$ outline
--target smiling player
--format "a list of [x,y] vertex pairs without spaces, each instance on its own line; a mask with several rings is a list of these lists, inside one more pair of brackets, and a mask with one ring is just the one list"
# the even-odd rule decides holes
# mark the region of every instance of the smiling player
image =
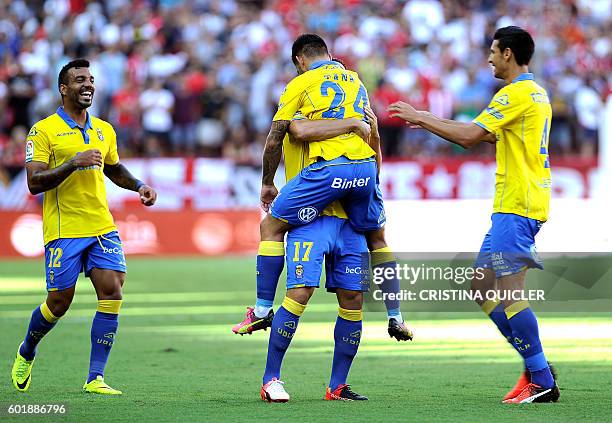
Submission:
[[[486,109],[470,123],[440,119],[430,113],[418,111],[408,104],[399,101],[389,106],[391,116],[398,117],[412,124],[418,125],[451,142],[468,148],[488,139],[493,134],[497,135],[496,152],[497,165],[494,206],[491,229],[485,236],[475,267],[485,268],[485,278],[481,281],[473,281],[473,290],[494,290],[496,281],[500,290],[523,293],[527,268],[543,268],[535,250],[535,236],[548,217],[551,188],[551,174],[548,153],[548,140],[552,114],[548,96],[545,90],[535,82],[533,74],[528,72],[528,64],[534,52],[534,41],[528,32],[514,25],[496,30],[490,51],[489,60],[495,77],[504,80],[507,85],[497,92]],[[545,357],[539,336],[538,323],[527,301],[517,301],[511,298],[501,302],[484,301],[480,305],[502,333],[523,358],[526,370],[515,387],[502,400],[507,403],[556,402],[559,397],[559,390]]]
[[83,391],[91,393],[117,395],[123,392],[112,388],[104,382],[104,369],[116,336],[126,266],[123,248],[107,203],[104,181],[104,175],[120,187],[137,192],[143,205],[150,206],[155,203],[157,195],[153,189],[137,179],[119,162],[115,132],[110,124],[89,114],[86,110],[91,106],[95,90],[94,78],[89,71],[89,62],[83,59],[76,59],[65,65],[59,73],[58,85],[63,105],[52,115],[36,123],[29,132],[26,144],[26,163],[28,188],[32,194],[44,193],[43,214],[47,299],[33,311],[24,341],[20,344],[12,370],[13,385],[19,391],[27,391],[32,381],[32,369],[38,344],[66,312],[72,301],[78,276],[83,271],[91,280],[96,292],[98,303],[91,330],[91,350],[89,372]]

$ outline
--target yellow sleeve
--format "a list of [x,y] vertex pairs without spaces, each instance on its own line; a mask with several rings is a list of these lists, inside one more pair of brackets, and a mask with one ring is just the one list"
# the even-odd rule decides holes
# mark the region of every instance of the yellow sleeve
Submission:
[[46,163],[49,163],[51,154],[51,150],[49,140],[44,128],[40,124],[36,124],[31,129],[26,139],[25,154],[25,162],[28,163],[34,161]]
[[104,163],[110,165],[114,165],[119,162],[119,158],[117,149],[117,145],[116,134],[114,130],[111,125],[108,125],[108,132],[110,136],[109,144],[109,150],[104,159]]
[[297,77],[288,83],[280,98],[277,111],[272,121],[277,121],[284,120],[291,121],[296,113],[301,108],[305,92],[304,87],[302,82],[302,78]]
[[476,124],[489,132],[495,132],[511,123],[521,116],[529,106],[529,102],[520,96],[518,91],[503,87],[493,98],[487,108],[480,113],[473,121]]

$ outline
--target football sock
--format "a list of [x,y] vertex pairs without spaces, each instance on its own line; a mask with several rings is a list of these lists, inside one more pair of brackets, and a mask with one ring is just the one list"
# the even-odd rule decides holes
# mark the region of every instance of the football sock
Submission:
[[19,353],[22,357],[29,361],[34,359],[36,352],[36,347],[41,340],[55,325],[59,318],[53,315],[45,302],[44,302],[32,312],[31,318],[26,336],[20,348]]
[[263,378],[263,385],[274,378],[280,379],[280,370],[284,356],[290,344],[298,325],[299,319],[305,309],[306,305],[301,304],[288,297],[285,297],[281,306],[275,314],[273,319],[269,341],[266,366]]
[[481,306],[482,309],[489,317],[497,327],[500,332],[513,347],[518,351],[517,347],[513,341],[512,333],[512,329],[508,321],[503,305],[498,301],[486,300]]
[[285,250],[284,249],[284,242],[280,241],[261,241],[259,245],[256,268],[257,274],[256,278],[257,290],[257,296],[254,313],[258,317],[266,317],[269,312],[272,308],[278,281],[283,270]]
[[357,353],[361,337],[362,327],[362,310],[347,310],[339,307],[339,314],[337,318],[334,333],[334,337],[335,345],[333,359],[331,376],[329,386],[332,391],[338,388],[338,386],[346,383],[350,368],[354,358]]
[[[390,248],[388,247],[384,247],[371,252],[371,259],[373,272],[384,276],[381,286],[381,291],[385,294],[393,293],[395,294],[399,294],[400,288],[400,283],[395,270],[396,268],[396,260]],[[401,324],[403,320],[401,313],[399,299],[389,300],[387,296],[385,296],[385,306],[387,310],[388,319],[394,318]],[[391,276],[393,277],[387,278],[385,272],[387,268],[392,268],[394,272],[388,271]]]
[[550,388],[554,385],[554,381],[544,354],[540,339],[537,320],[529,305],[528,301],[519,301],[505,308],[505,312],[510,326],[512,329],[512,335],[515,346],[523,358],[526,366],[531,375],[531,382],[536,384],[544,388]]
[[92,324],[91,333],[91,349],[89,371],[87,382],[88,383],[100,376],[104,377],[104,370],[112,347],[114,343],[118,325],[118,314],[123,300],[99,300],[97,310]]

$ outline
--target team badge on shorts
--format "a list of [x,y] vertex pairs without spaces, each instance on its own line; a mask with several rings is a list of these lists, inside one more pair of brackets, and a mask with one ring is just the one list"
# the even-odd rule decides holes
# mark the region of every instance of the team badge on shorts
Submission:
[[54,272],[55,271],[51,270],[49,272],[49,283],[52,284],[54,283]]
[[302,279],[304,274],[304,270],[303,265],[299,264],[298,264],[295,269],[295,272],[296,278],[301,279]]
[[96,128],[97,135],[100,141],[104,141],[104,137],[100,128]]
[[307,206],[309,207],[304,207],[299,210],[298,213],[298,217],[302,222],[307,223],[311,222],[313,220],[317,217],[318,213],[317,209],[311,206]]

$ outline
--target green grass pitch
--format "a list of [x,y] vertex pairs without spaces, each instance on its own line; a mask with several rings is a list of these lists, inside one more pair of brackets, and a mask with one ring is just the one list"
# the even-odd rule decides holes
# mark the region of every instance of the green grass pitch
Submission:
[[[499,400],[514,383],[522,367],[519,358],[481,313],[403,313],[417,335],[413,343],[398,343],[387,338],[384,313],[366,312],[361,348],[348,378],[356,391],[369,396],[370,401],[362,403],[326,402],[322,400],[330,372],[333,346],[333,324],[336,314],[335,296],[320,290],[310,302],[284,363],[283,376],[292,399],[288,404],[264,404],[259,398],[268,335],[267,331],[242,337],[230,333],[231,326],[243,317],[244,307],[254,302],[254,258],[188,259],[130,259],[119,330],[106,373],[107,382],[125,393],[120,397],[91,396],[80,392],[88,367],[90,326],[96,302],[89,280],[79,279],[76,298],[70,311],[40,345],[29,392],[17,393],[10,383],[10,370],[18,343],[24,336],[31,310],[44,299],[43,260],[0,261],[0,421],[38,421],[40,417],[8,416],[6,410],[10,404],[67,404],[67,414],[60,419],[71,421],[262,421],[371,422],[386,421],[609,421],[612,407],[609,389],[612,370],[612,318],[606,313],[539,314],[546,355],[558,367],[562,396],[558,404],[502,405]],[[279,289],[277,302],[283,297]]]

